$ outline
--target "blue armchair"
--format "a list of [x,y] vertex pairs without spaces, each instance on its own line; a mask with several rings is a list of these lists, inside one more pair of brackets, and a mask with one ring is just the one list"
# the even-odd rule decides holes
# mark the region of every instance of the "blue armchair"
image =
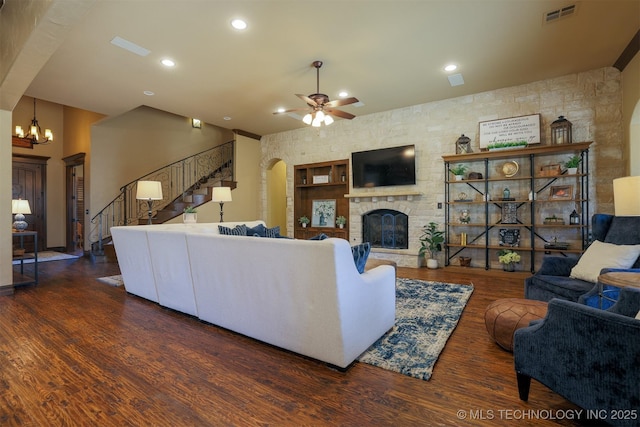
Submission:
[[[578,263],[578,257],[547,256],[543,260],[541,267],[535,274],[525,280],[525,298],[543,301],[549,301],[553,298],[557,298],[575,302],[588,303],[593,306],[597,306],[597,283],[576,279],[570,277],[571,269]],[[621,245],[635,245],[640,244],[640,217],[626,217],[603,214],[595,214],[592,218],[592,234],[593,240]],[[640,258],[634,263],[633,268],[640,268]]]
[[[634,318],[640,309],[640,288],[623,288],[615,305],[608,310],[601,310],[573,302],[557,299],[550,301],[546,318],[532,322],[531,326],[517,330],[514,335],[514,360],[520,399],[528,401],[531,378],[535,379],[573,403],[586,410],[594,410],[600,416],[606,414],[611,417],[605,421],[615,425],[636,426],[640,423],[640,320]],[[618,410],[635,410],[635,420],[631,414],[625,419],[613,419]]]

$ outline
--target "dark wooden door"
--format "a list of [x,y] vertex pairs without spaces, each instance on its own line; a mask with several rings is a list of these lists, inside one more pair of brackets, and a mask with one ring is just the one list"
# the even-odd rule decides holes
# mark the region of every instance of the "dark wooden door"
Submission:
[[[38,231],[38,246],[39,250],[44,250],[47,248],[46,239],[46,166],[48,157],[25,155],[13,155],[12,170],[12,199],[25,199],[29,201],[30,208],[32,213],[29,215],[25,215],[25,220],[28,224],[28,230]],[[28,252],[33,250],[33,245],[25,238],[25,248]]]

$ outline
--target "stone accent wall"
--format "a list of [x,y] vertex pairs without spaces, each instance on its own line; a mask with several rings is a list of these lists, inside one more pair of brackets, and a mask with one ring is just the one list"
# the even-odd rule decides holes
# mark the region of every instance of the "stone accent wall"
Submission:
[[[455,142],[462,133],[471,138],[473,151],[479,151],[478,122],[539,113],[542,119],[541,130],[543,145],[550,141],[549,124],[562,114],[572,122],[574,142],[593,141],[590,152],[590,212],[613,213],[612,179],[623,176],[625,170],[622,113],[621,75],[618,70],[608,67],[522,85],[357,117],[351,121],[338,119],[332,126],[317,129],[306,126],[296,130],[264,136],[262,140],[262,170],[276,159],[282,159],[287,165],[287,221],[289,235],[293,229],[293,165],[349,158],[350,152],[410,144],[416,144],[417,185],[358,191],[358,193],[417,191],[422,195],[376,204],[375,208],[388,208],[410,213],[410,247],[406,252],[407,259],[398,264],[415,266],[419,243],[420,228],[431,220],[444,225],[444,209],[437,209],[437,203],[444,201],[444,168],[441,155],[455,153]],[[351,200],[349,224],[352,244],[359,243],[361,229],[360,216],[364,207]],[[262,183],[263,216],[266,216],[266,184]],[[358,109],[352,107],[348,110],[358,116]],[[366,103],[366,94],[357,94]]]

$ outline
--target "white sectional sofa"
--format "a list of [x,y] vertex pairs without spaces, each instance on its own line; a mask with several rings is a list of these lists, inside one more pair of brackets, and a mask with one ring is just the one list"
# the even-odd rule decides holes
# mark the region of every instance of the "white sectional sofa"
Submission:
[[[180,224],[115,227],[111,229],[119,264],[127,292],[267,343],[343,368],[347,367],[363,352],[395,324],[395,269],[389,265],[382,265],[360,274],[356,268],[349,243],[345,240],[332,238],[315,241],[259,237],[219,235],[218,223],[204,224]],[[254,227],[263,221],[221,224],[231,228],[238,224]]]

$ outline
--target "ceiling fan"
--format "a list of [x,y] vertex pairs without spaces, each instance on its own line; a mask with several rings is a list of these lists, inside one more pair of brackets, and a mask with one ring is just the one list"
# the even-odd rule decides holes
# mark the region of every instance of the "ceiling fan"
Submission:
[[[304,101],[311,107],[311,111],[303,117],[303,122],[318,128],[323,123],[326,125],[333,123],[333,116],[349,119],[354,119],[355,115],[334,108],[360,102],[357,98],[353,97],[330,101],[328,95],[320,93],[319,88],[319,71],[324,62],[318,60],[311,63],[317,69],[317,86],[316,93],[307,96],[299,94],[295,94]],[[308,111],[308,108],[299,108],[276,112],[273,114],[284,114],[297,111]]]

